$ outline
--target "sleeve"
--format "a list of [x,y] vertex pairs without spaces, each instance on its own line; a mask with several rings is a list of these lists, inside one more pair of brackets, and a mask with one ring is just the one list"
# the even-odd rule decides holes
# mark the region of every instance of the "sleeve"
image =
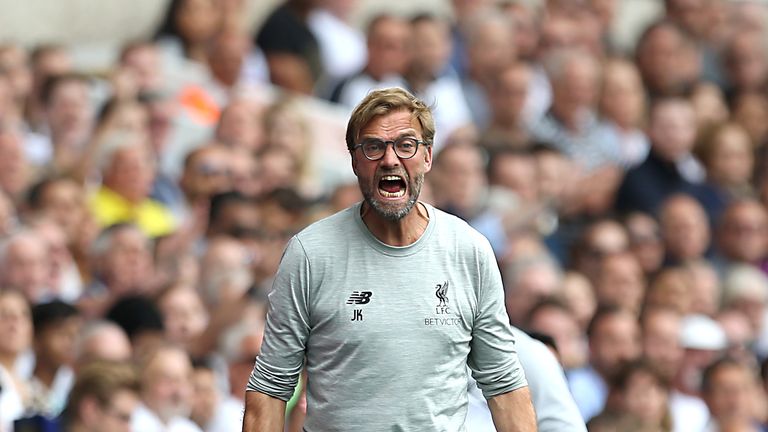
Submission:
[[478,268],[480,285],[478,289],[478,305],[473,327],[468,364],[477,383],[486,399],[527,386],[526,379],[516,351],[515,342],[505,307],[503,287],[500,274],[491,248],[487,241],[483,239],[482,247],[478,252]]
[[257,358],[245,391],[257,391],[285,401],[289,400],[297,384],[303,365],[306,342],[310,331],[308,305],[308,297],[310,278],[310,265],[305,251],[297,237],[293,237],[289,243],[284,253],[271,290],[268,296],[268,309],[264,337],[260,354]]

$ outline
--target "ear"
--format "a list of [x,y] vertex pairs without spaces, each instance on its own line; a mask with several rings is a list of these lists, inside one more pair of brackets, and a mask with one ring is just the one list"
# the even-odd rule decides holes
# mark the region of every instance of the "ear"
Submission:
[[425,152],[425,173],[429,172],[431,169],[432,163],[433,149],[433,145],[430,145],[425,147],[426,151]]

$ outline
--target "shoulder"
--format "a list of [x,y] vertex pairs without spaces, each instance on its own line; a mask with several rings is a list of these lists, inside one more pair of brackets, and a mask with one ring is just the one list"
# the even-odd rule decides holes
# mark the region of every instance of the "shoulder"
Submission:
[[436,223],[434,235],[438,236],[438,241],[448,244],[452,244],[461,250],[470,251],[477,253],[488,253],[494,255],[490,243],[486,237],[474,228],[466,221],[456,216],[431,206]]
[[359,208],[356,204],[352,206],[326,217],[311,224],[298,233],[295,237],[303,246],[321,245],[347,237],[357,229],[355,217],[355,212]]

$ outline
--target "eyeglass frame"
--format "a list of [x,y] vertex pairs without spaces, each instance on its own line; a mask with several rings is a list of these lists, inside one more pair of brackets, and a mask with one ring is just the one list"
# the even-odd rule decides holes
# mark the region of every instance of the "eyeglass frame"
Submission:
[[[423,140],[419,140],[412,136],[408,135],[409,136],[401,136],[394,140],[383,140],[379,138],[371,137],[363,139],[363,141],[353,146],[351,151],[354,151],[360,148],[365,158],[371,161],[377,161],[382,159],[386,153],[387,148],[391,144],[396,156],[400,159],[406,160],[411,159],[418,153],[419,144],[425,147],[432,146],[431,142]],[[384,144],[384,150],[379,158],[370,158],[362,148],[367,140],[375,140]],[[397,150],[396,144],[399,140],[410,139],[415,140],[416,146],[413,154],[406,157],[400,156]]]

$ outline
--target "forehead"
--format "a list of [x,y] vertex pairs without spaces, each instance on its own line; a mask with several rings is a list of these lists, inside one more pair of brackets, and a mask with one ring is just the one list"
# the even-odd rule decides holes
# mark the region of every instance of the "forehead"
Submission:
[[375,117],[362,127],[359,133],[360,137],[369,136],[374,136],[386,138],[395,137],[407,132],[421,134],[422,130],[421,126],[417,118],[408,110],[402,109]]

